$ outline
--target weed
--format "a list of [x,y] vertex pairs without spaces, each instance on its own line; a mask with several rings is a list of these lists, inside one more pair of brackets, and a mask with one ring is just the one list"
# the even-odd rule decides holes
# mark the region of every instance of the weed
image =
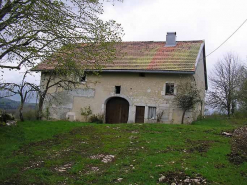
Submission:
[[93,114],[91,117],[90,115],[89,122],[94,123],[102,124],[104,120],[104,114],[95,114],[97,115]]

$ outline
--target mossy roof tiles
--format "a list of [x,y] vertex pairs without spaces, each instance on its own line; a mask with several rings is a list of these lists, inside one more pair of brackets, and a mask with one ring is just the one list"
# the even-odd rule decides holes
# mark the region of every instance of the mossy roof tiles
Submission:
[[[153,71],[151,70],[160,71],[195,71],[195,66],[197,57],[199,53],[201,45],[205,42],[200,40],[201,41],[177,41],[177,45],[173,47],[165,47],[165,42],[124,42],[120,43],[117,47],[120,51],[116,58],[113,62],[106,63],[102,66],[102,70],[134,70]],[[43,62],[37,66],[33,69],[37,71],[48,70],[53,69],[52,65],[47,65],[46,62]]]

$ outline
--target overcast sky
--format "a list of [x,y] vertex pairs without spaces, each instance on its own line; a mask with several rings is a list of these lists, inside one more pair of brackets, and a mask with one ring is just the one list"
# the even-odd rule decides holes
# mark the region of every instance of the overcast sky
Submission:
[[[206,48],[206,54],[208,54],[216,48],[230,36],[247,18],[247,0],[164,0],[124,0],[124,3],[116,2],[113,7],[111,3],[104,3],[104,15],[101,17],[105,20],[113,19],[122,24],[125,34],[123,41],[166,41],[166,33],[174,31],[177,32],[177,41],[196,40],[205,40]],[[247,21],[223,46],[207,58],[207,63],[208,71],[212,70],[213,66],[218,59],[228,52],[232,52],[238,54],[241,59],[246,63],[247,51]]]
[[[177,41],[194,40],[205,40],[206,46],[206,54],[208,54],[216,48],[230,36],[247,18],[247,0],[168,0],[124,0],[123,3],[119,2],[115,2],[113,7],[112,3],[106,2],[104,4],[104,14],[100,17],[104,20],[114,19],[115,20],[122,25],[125,35],[122,41],[166,41],[166,33],[174,31],[177,32]],[[228,52],[236,53],[246,65],[247,57],[247,21],[223,46],[207,58],[207,64],[208,72],[212,71],[213,66],[218,59]],[[5,72],[4,77],[9,81],[21,81],[20,76],[16,75],[16,73]],[[39,83],[39,76],[28,78],[33,82]]]

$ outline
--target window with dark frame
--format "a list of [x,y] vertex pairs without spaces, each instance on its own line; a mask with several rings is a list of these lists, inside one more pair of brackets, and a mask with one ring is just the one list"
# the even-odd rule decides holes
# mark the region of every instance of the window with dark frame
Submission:
[[148,107],[148,119],[155,119],[156,117],[156,107]]
[[174,95],[174,83],[166,83],[166,90],[165,95]]
[[115,86],[115,94],[120,94],[121,90],[121,86]]
[[80,77],[79,81],[82,82],[86,82],[86,74],[84,74],[84,75]]

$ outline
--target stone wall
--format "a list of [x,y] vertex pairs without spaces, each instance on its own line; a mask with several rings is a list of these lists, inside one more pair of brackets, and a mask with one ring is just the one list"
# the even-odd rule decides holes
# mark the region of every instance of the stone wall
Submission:
[[[98,76],[87,74],[87,82],[82,83],[78,88],[71,91],[63,91],[55,87],[48,92],[56,96],[56,100],[49,100],[45,103],[45,107],[48,107],[52,118],[57,119],[66,119],[66,115],[71,120],[85,121],[84,117],[81,114],[81,108],[89,106],[91,107],[93,114],[105,114],[106,104],[107,100],[113,97],[121,97],[126,99],[129,103],[129,117],[128,122],[131,123],[135,122],[135,116],[136,106],[145,106],[145,122],[157,122],[157,117],[154,119],[148,119],[148,106],[156,107],[156,112],[158,113],[164,111],[161,122],[166,123],[181,123],[182,111],[173,103],[174,95],[165,95],[166,83],[175,83],[175,94],[176,92],[176,84],[189,80],[190,81],[195,79],[201,84],[198,84],[198,88],[202,88],[202,96],[204,99],[205,93],[205,88],[201,82],[201,72],[203,65],[199,61],[198,66],[198,72],[194,75],[160,74],[145,73],[145,77],[140,76],[139,73],[102,73]],[[185,116],[185,123],[189,123],[196,119],[202,107],[198,104],[195,109],[187,112]],[[115,94],[115,86],[121,86],[121,90],[120,94]],[[41,80],[45,80],[45,73],[41,75]]]

